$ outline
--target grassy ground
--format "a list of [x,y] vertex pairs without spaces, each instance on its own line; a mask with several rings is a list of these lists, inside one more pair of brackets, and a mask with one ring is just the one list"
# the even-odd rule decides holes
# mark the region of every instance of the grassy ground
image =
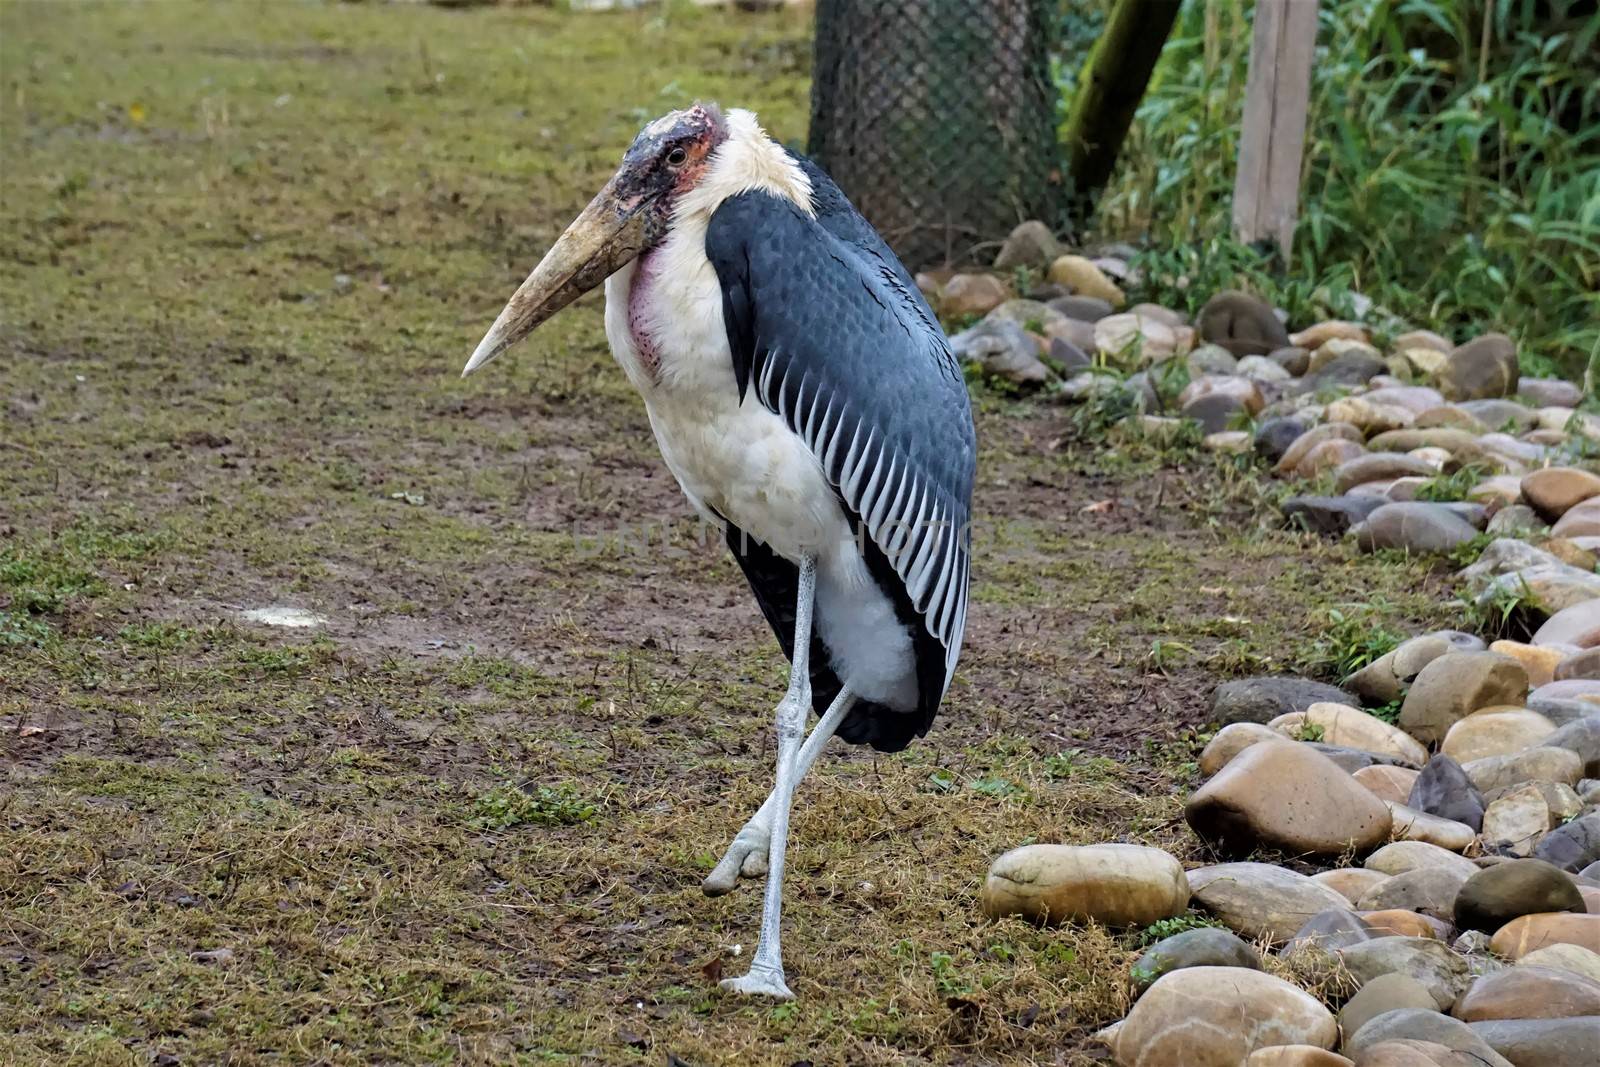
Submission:
[[[928,742],[894,758],[836,752],[801,789],[785,940],[797,1004],[775,1006],[722,997],[713,978],[743,969],[760,904],[754,888],[708,901],[698,882],[770,783],[770,714],[785,667],[730,561],[697,540],[642,414],[605,352],[597,302],[586,300],[488,372],[462,384],[458,368],[515,283],[602,180],[642,119],[699,96],[758,107],[780,137],[801,135],[807,56],[804,20],[739,15],[570,17],[542,10],[159,3],[132,6],[14,2],[0,8],[0,405],[0,1063],[303,1062],[1070,1063],[1083,1062],[1086,1034],[1118,1016],[1137,935],[989,923],[976,914],[975,892],[992,857],[1023,841],[1145,840],[1203,860],[1178,818],[1213,683],[1225,674],[1314,666],[1337,652],[1313,641],[1330,606],[1374,603],[1373,619],[1405,629],[1440,618],[1438,577],[1261,527],[1251,478],[1078,443],[1059,410],[980,393],[982,537],[968,649],[944,715]],[[246,623],[241,611],[276,603],[321,611],[328,626],[298,633]],[[602,535],[643,521],[675,551],[640,553]]]

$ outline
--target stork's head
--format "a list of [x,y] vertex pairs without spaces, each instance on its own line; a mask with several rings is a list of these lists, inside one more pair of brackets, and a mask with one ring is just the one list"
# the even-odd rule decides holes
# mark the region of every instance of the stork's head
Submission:
[[628,149],[617,172],[561,236],[511,298],[467,363],[463,377],[486,364],[549,318],[665,237],[677,201],[704,177],[712,151],[728,136],[726,120],[715,104],[697,104],[689,109],[672,112],[646,125]]

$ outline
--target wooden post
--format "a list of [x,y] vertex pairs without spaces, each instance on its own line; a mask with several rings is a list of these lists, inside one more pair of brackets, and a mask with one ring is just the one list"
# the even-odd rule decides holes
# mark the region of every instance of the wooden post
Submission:
[[1257,0],[1233,204],[1234,238],[1247,245],[1268,238],[1277,242],[1287,264],[1298,213],[1298,192],[1318,16],[1318,0]]

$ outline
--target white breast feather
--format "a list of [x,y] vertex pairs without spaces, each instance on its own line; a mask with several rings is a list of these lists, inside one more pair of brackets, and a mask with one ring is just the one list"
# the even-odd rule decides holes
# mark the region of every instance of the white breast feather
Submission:
[[[910,634],[870,576],[833,491],[807,444],[750,394],[740,403],[723,316],[720,285],[705,252],[705,234],[712,215],[724,199],[756,188],[790,200],[810,215],[810,182],[794,161],[762,132],[752,113],[738,110],[728,112],[729,136],[714,155],[705,178],[677,204],[670,233],[644,266],[649,287],[630,319],[630,293],[641,266],[633,262],[606,280],[606,331],[614,356],[642,396],[663,457],[694,507],[710,522],[721,515],[792,562],[810,554],[818,559],[816,627],[843,682],[860,696],[906,712],[916,707],[917,691]],[[646,332],[657,360],[653,369],[641,363],[632,331],[636,326]]]

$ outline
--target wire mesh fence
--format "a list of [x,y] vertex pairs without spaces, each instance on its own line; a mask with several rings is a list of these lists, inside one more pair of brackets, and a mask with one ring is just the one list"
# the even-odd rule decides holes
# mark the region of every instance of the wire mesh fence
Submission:
[[817,7],[809,150],[911,268],[966,260],[1024,219],[1037,218],[1060,225],[1065,202],[1056,129],[1058,91],[1050,74],[1051,37],[1060,20],[1059,0],[819,0]]

